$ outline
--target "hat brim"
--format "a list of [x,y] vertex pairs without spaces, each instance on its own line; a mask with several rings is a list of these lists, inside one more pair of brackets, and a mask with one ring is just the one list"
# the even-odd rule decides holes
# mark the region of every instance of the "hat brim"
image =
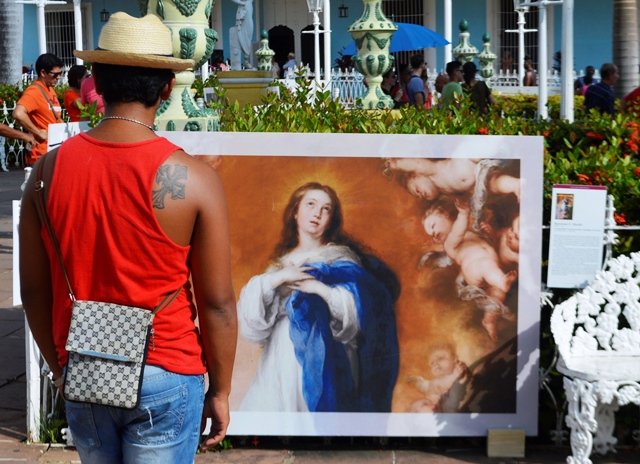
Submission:
[[147,55],[118,52],[106,50],[74,50],[74,56],[90,63],[99,63],[126,66],[134,66],[161,69],[170,69],[173,71],[184,71],[195,66],[194,60],[152,55]]

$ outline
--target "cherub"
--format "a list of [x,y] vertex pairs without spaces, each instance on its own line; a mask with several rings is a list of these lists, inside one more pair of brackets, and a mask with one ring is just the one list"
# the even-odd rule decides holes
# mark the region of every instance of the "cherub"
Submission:
[[411,403],[408,410],[410,412],[441,412],[440,403],[443,398],[451,389],[455,383],[466,384],[470,378],[471,374],[466,364],[458,359],[454,346],[449,343],[443,343],[434,346],[428,359],[429,366],[431,373],[431,379],[426,379],[421,376],[411,376],[406,379],[408,383],[414,384],[418,390],[425,394],[425,397]]
[[482,324],[490,338],[497,341],[497,331],[496,324],[498,317],[502,316],[507,319],[513,320],[513,315],[507,307],[503,305],[506,296],[517,276],[516,269],[506,273],[500,268],[500,259],[497,252],[491,244],[479,234],[469,230],[470,214],[469,204],[457,198],[454,202],[443,200],[436,201],[426,212],[423,221],[423,226],[427,234],[431,236],[434,243],[443,245],[444,253],[454,262],[460,266],[461,276],[467,287],[472,287],[464,291],[465,299],[474,299],[480,304],[479,294],[487,295],[493,304],[487,305],[485,298],[480,307],[485,311]]
[[[474,190],[479,172],[488,165],[495,166],[503,164],[502,160],[459,158],[430,159],[426,158],[385,158],[385,172],[392,173],[397,170],[403,173],[400,179],[405,188],[413,195],[426,200],[435,200],[442,194],[468,197]],[[488,178],[486,187],[490,192],[500,194],[515,194],[518,199],[520,194],[520,183],[518,178],[504,173],[499,173],[490,168],[491,174]]]
[[475,220],[472,229],[478,233],[481,229],[481,224],[486,221],[487,212],[486,205],[490,194],[507,196],[512,195],[519,205],[520,201],[520,178],[513,176],[510,172],[512,168],[507,161],[495,159],[483,159],[478,163],[476,171],[476,181],[470,203],[471,214]]
[[491,241],[498,254],[500,261],[500,267],[503,269],[517,269],[519,261],[519,247],[520,225],[520,220],[519,215],[514,217],[509,225],[502,227],[495,227],[490,224],[490,221],[481,223],[480,228],[482,235]]

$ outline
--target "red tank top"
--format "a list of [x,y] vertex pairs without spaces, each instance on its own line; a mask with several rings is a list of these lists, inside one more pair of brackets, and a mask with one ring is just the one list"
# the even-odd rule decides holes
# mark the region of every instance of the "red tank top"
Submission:
[[[158,312],[153,322],[155,350],[149,347],[147,362],[179,374],[201,374],[206,372],[200,336],[194,322],[196,315],[189,282],[188,259],[190,248],[177,245],[164,233],[155,216],[152,204],[152,186],[157,169],[178,147],[163,138],[128,144],[101,142],[83,133],[66,141],[59,149],[47,204],[48,211],[61,251],[73,290],[77,299],[109,302],[152,309],[168,294],[184,288],[170,306]],[[53,331],[60,364],[66,365],[67,353],[64,348],[70,324],[71,305],[61,268],[47,231],[43,226],[41,233],[49,255],[53,287]]]

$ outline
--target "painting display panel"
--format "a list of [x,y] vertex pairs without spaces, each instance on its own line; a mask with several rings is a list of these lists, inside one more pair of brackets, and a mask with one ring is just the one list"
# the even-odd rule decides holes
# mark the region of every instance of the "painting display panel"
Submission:
[[343,134],[191,134],[166,132],[161,134],[214,167],[224,183],[229,207],[233,280],[238,302],[240,330],[230,403],[232,418],[229,435],[408,436],[485,435],[489,428],[519,428],[534,436],[537,429],[539,298],[542,200],[542,138],[501,136],[394,136]]

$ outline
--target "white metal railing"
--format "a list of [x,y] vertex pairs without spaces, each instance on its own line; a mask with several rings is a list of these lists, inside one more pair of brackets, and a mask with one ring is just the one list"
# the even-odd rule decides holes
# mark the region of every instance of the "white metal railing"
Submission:
[[[333,95],[339,95],[340,102],[347,108],[352,108],[356,100],[366,92],[366,88],[363,75],[354,69],[343,71],[335,67],[331,72],[331,86]],[[500,70],[488,80],[491,87],[494,91],[506,94],[522,93],[537,94],[538,86],[520,87],[521,80],[516,71],[506,71]],[[549,70],[547,74],[547,82],[549,94],[560,94],[561,88],[561,74],[554,70]],[[293,72],[288,72],[283,79],[278,80],[288,88],[295,89],[301,82]],[[439,72],[435,68],[428,70],[428,84],[433,94],[435,90],[435,80]],[[306,67],[302,67],[304,80],[313,81],[315,75]],[[573,71],[573,81],[585,75],[584,70]],[[594,78],[601,79],[597,69]]]
[[[24,156],[26,149],[26,143],[20,140],[14,139],[6,139],[0,135],[0,170],[6,171],[8,163],[14,164],[16,167],[24,165]],[[0,122],[14,129],[15,124],[13,118],[9,116],[15,108],[16,102],[9,108],[4,100],[0,109]]]

